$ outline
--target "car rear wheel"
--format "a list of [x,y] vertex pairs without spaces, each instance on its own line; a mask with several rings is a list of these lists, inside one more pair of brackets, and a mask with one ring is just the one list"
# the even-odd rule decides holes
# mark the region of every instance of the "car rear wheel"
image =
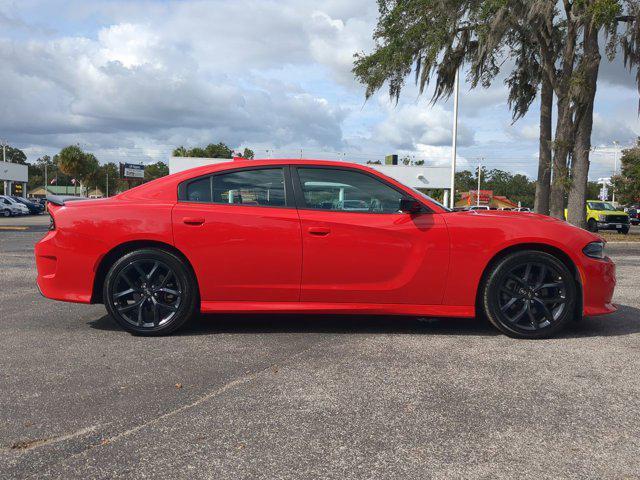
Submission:
[[125,329],[136,334],[151,336],[165,335],[174,332],[194,316],[198,305],[197,285],[193,273],[181,259],[171,253],[157,249],[142,249],[128,253],[114,263],[107,274],[103,289],[103,298],[107,311],[118,324]]
[[510,254],[500,260],[490,271],[483,290],[482,301],[486,316],[494,326],[507,335],[516,338],[532,339],[549,337],[560,331],[574,317],[578,292],[574,278],[565,264],[555,257],[545,252],[529,250]]

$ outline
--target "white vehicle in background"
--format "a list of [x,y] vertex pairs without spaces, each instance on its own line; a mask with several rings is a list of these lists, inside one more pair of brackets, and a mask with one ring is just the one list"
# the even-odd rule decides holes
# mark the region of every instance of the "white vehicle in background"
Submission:
[[517,207],[519,208],[514,208],[513,211],[522,212],[532,212],[531,208],[527,207]]
[[[3,212],[6,217],[10,215],[14,216],[21,215],[28,215],[29,211],[26,205],[16,201],[10,197],[5,195],[0,195],[0,204],[2,204]],[[10,211],[9,215],[5,214],[7,208]]]

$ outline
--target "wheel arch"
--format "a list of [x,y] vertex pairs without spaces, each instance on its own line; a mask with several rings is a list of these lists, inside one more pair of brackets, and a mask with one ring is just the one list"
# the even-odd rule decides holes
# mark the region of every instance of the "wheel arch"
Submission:
[[477,314],[483,312],[482,305],[482,291],[493,266],[497,264],[501,259],[510,254],[521,251],[534,250],[550,254],[559,260],[567,267],[574,277],[578,293],[576,305],[576,312],[582,315],[583,307],[583,287],[581,274],[576,264],[567,253],[557,247],[548,244],[531,242],[529,243],[522,243],[509,246],[496,253],[489,261],[484,269],[476,293],[475,306]]
[[91,303],[103,303],[103,285],[107,274],[112,265],[116,262],[117,259],[130,252],[144,248],[155,248],[175,255],[183,261],[191,271],[196,282],[198,298],[200,294],[198,279],[194,269],[188,258],[178,249],[174,246],[160,241],[150,240],[137,240],[130,241],[120,244],[113,248],[103,256],[98,265],[94,279],[92,288]]

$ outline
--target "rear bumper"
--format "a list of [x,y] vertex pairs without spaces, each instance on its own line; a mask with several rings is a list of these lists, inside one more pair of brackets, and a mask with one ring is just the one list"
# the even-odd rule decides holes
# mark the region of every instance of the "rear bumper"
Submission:
[[582,274],[583,296],[583,314],[586,316],[591,316],[607,314],[615,312],[617,308],[612,302],[613,295],[616,283],[616,273],[615,264],[607,257],[603,260],[589,259],[584,261]]
[[99,256],[101,242],[91,241],[76,235],[71,235],[56,230],[48,233],[41,241],[37,243],[34,250],[38,274],[37,279],[37,285],[42,295],[50,299],[80,303],[90,303],[91,299],[96,266],[96,260]]

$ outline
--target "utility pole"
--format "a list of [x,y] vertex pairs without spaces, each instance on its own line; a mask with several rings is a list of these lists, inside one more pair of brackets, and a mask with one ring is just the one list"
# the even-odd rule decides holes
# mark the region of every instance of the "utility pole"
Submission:
[[106,196],[108,199],[109,195],[109,172],[108,163],[106,166]]
[[6,162],[6,153],[7,141],[3,139],[2,141],[3,157],[3,162]]
[[[613,175],[614,177],[617,173],[617,169],[618,151],[618,145],[619,145],[618,141],[614,140],[613,142],[614,148],[614,167]],[[612,203],[615,203],[615,190],[612,184]]]
[[453,124],[452,135],[452,150],[451,173],[451,185],[450,208],[453,209],[455,205],[455,179],[457,147],[457,135],[458,113],[459,80],[459,68],[455,75],[454,98]]

